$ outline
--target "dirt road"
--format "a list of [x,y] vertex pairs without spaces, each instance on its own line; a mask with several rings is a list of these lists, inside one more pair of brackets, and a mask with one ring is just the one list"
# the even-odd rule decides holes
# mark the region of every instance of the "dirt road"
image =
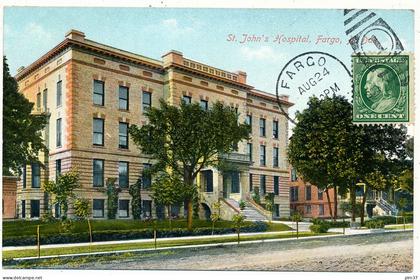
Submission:
[[[256,244],[245,244],[238,246],[229,246],[223,247],[173,250],[162,253],[146,253],[136,254],[126,259],[120,259],[108,262],[105,257],[95,262],[86,262],[75,268],[73,264],[71,269],[149,269],[160,270],[164,269],[197,270],[260,270],[283,271],[335,271],[392,272],[408,272],[412,270],[413,243],[412,232],[377,234],[373,235],[337,237],[312,240],[305,240]],[[62,265],[53,268],[71,268]]]

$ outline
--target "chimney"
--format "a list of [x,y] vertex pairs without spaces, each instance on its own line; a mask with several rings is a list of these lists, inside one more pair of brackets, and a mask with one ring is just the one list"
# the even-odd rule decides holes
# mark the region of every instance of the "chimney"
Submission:
[[174,63],[178,64],[183,65],[183,53],[179,51],[173,50],[170,51],[162,56],[163,64],[164,67],[166,67]]
[[83,32],[73,29],[72,29],[66,33],[65,37],[69,39],[80,41],[84,41],[85,35]]
[[238,76],[238,82],[241,83],[246,84],[247,73],[243,71],[236,71],[236,73]]

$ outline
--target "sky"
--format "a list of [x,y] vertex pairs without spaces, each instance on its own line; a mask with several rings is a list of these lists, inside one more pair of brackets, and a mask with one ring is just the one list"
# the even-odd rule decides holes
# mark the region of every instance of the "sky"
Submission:
[[[63,40],[66,32],[71,29],[76,29],[86,33],[86,38],[118,48],[159,60],[163,54],[172,49],[181,51],[185,57],[229,71],[241,70],[247,72],[247,83],[259,89],[275,94],[277,79],[281,71],[292,58],[305,52],[314,51],[325,52],[337,58],[347,69],[351,70],[351,55],[353,51],[350,45],[346,44],[349,38],[345,33],[343,10],[314,9],[194,9],[172,8],[67,8],[28,7],[6,7],[4,11],[4,50],[13,76],[20,66],[27,66]],[[414,51],[414,13],[408,10],[373,10],[376,14],[387,22],[395,32],[403,44],[405,50]],[[351,79],[336,61],[329,64],[330,81],[325,84],[340,81],[347,87],[351,88]],[[292,92],[284,91],[295,104],[294,110],[303,109],[308,98]],[[275,40],[277,36],[299,41],[306,37],[308,42],[289,43]],[[303,73],[296,82],[302,83],[315,73]],[[261,39],[242,42],[245,34],[251,38],[253,34]],[[235,35],[236,41],[232,39]]]

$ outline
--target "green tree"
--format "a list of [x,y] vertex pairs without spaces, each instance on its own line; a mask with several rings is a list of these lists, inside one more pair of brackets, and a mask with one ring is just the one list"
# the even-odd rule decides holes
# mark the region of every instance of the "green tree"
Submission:
[[37,154],[41,151],[48,151],[42,138],[42,131],[47,123],[47,114],[32,114],[34,104],[30,102],[18,90],[18,86],[16,80],[10,75],[6,57],[3,57],[3,150],[3,175],[12,175],[21,174],[21,169],[23,165],[32,162],[39,162]]
[[107,193],[108,199],[107,198],[108,218],[110,219],[115,219],[118,211],[118,196],[121,190],[116,184],[117,179],[115,178],[107,178],[106,181],[106,188],[105,192]]
[[[394,158],[401,158],[405,152],[404,145],[406,138],[406,132],[404,127],[396,127],[389,125],[359,126],[352,124],[352,106],[344,97],[334,96],[321,99],[314,97],[310,99],[308,108],[297,115],[298,122],[294,129],[289,146],[288,154],[290,162],[304,180],[327,191],[330,187],[334,188],[334,220],[337,215],[337,201],[338,193],[350,192],[352,207],[356,208],[356,184],[360,182],[365,183],[369,177],[375,175],[377,171],[387,177],[391,177],[395,172]],[[354,222],[356,211],[352,211],[352,219]]]
[[182,178],[185,185],[189,187],[189,191],[184,192],[188,208],[188,229],[192,230],[193,206],[193,199],[197,191],[195,185],[196,178],[200,171],[207,166],[220,166],[223,161],[221,155],[232,152],[236,144],[241,140],[248,139],[250,131],[249,125],[238,123],[238,116],[233,109],[218,102],[214,104],[209,110],[203,110],[197,103],[189,104],[183,103],[179,106],[172,106],[161,100],[159,109],[153,107],[145,113],[149,123],[140,127],[132,125],[129,131],[132,138],[144,154],[148,154],[156,161],[152,168],[152,172],[169,171]]
[[215,224],[218,220],[220,220],[221,215],[220,214],[221,203],[219,201],[212,204],[212,206],[213,212],[211,213],[210,218],[212,222],[212,235],[214,234],[214,230]]
[[232,221],[237,232],[237,239],[238,245],[240,242],[240,231],[242,226],[243,226],[245,219],[244,215],[240,214],[236,214],[232,216]]
[[265,209],[270,212],[269,222],[271,225],[273,215],[274,207],[274,194],[273,193],[269,193],[264,196],[265,205]]
[[178,176],[170,175],[166,173],[161,173],[156,179],[154,183],[151,186],[151,196],[154,200],[156,204],[161,205],[167,207],[168,212],[169,222],[170,228],[172,228],[172,221],[171,206],[181,204],[183,200],[185,189],[186,189],[183,182]]
[[89,236],[90,244],[93,240],[92,235],[92,229],[91,224],[89,219],[91,206],[89,200],[84,198],[76,198],[73,204],[75,214],[78,218],[82,220],[86,220],[88,224]]
[[47,181],[43,184],[42,189],[46,192],[51,195],[53,199],[53,203],[58,203],[62,209],[63,217],[67,217],[68,208],[68,204],[70,200],[75,198],[74,190],[81,187],[79,179],[79,174],[76,170],[71,170],[62,174],[58,177],[56,181]]
[[133,218],[138,220],[141,219],[141,214],[142,210],[141,203],[141,197],[142,179],[140,178],[139,177],[135,184],[129,186],[129,193],[132,197],[131,202],[131,206]]

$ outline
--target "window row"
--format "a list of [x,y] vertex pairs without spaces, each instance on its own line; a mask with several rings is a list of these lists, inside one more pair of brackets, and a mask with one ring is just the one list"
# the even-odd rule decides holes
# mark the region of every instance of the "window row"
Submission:
[[[262,137],[266,137],[266,119],[262,118],[260,118],[259,121],[259,136]],[[273,120],[272,125],[272,137],[275,139],[279,139],[279,122],[275,120]],[[253,120],[252,115],[247,115],[246,118],[246,123],[251,126],[251,130],[252,128]]]
[[[273,147],[272,154],[272,161],[273,167],[279,167],[279,148],[277,147]],[[265,166],[267,165],[266,156],[266,146],[264,145],[260,145],[260,153],[259,151],[260,159],[260,164],[261,166]],[[253,161],[253,144],[251,143],[247,143],[247,153],[251,162]]]
[[[105,183],[105,177],[104,173],[105,165],[105,160],[101,159],[93,159],[93,187],[104,187]],[[118,184],[120,188],[129,188],[129,162],[119,161],[118,164]],[[146,171],[152,166],[149,164],[144,164],[143,172],[142,177],[142,188],[149,188],[152,182],[150,174]]]
[[[305,214],[313,215],[312,214],[312,205],[307,204],[307,205],[303,206],[306,208],[304,208],[305,210]],[[318,205],[318,215],[321,216],[325,215],[324,209],[324,205],[323,204],[319,204],[321,205]]]
[[[262,194],[266,194],[266,179],[267,175],[259,175],[249,173],[249,190],[252,191],[253,191],[254,187],[253,184],[253,180],[254,176],[259,176],[259,193]],[[273,181],[274,195],[279,195],[280,183],[279,176],[273,176]]]
[[[93,104],[101,106],[105,106],[105,82],[98,80],[94,80],[93,89]],[[129,96],[130,94],[129,87],[123,86],[120,85],[118,89],[118,104],[120,110],[129,110]],[[142,110],[147,111],[152,105],[151,92],[142,91]]]
[[[105,120],[101,118],[93,118],[93,145],[100,146],[104,146],[105,124]],[[119,138],[118,147],[122,149],[128,149],[129,145],[129,138],[128,136],[129,124],[124,122],[119,122]]]
[[[62,82],[61,80],[57,82],[56,87],[56,107],[60,107],[62,104]],[[42,105],[45,111],[47,109],[48,103],[47,105],[48,99],[48,90],[47,88],[43,90],[42,95]],[[39,112],[41,108],[41,92],[38,92],[36,98],[36,107]]]

